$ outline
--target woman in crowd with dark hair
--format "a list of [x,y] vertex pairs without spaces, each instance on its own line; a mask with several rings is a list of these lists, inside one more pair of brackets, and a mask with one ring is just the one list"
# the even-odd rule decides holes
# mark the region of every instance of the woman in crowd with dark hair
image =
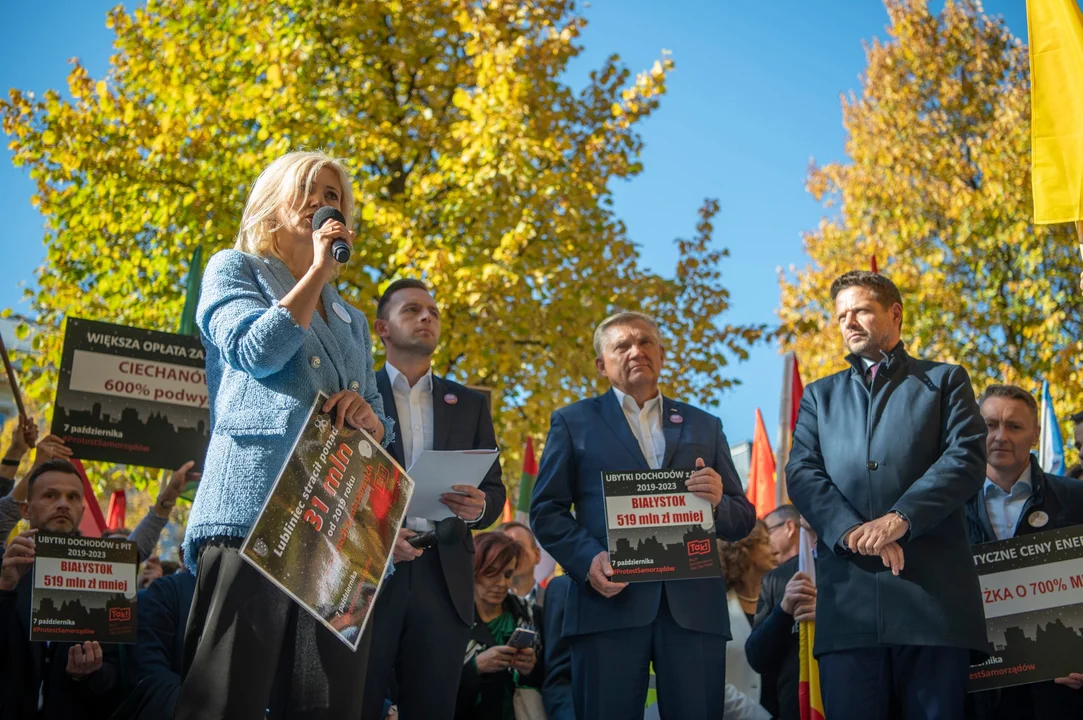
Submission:
[[[520,544],[503,533],[489,532],[475,536],[474,576],[475,586],[475,617],[467,647],[456,710],[456,720],[515,720],[515,703],[527,704],[536,710],[541,708],[539,689],[544,679],[542,663],[540,616],[533,616],[527,603],[509,592],[521,554]],[[532,646],[518,649],[509,646],[508,642],[518,628],[537,631]]]
[[770,533],[761,519],[746,538],[736,542],[720,542],[720,552],[723,576],[728,590],[727,596],[732,638],[727,644],[726,671],[726,682],[754,703],[760,703],[761,687],[761,677],[750,667],[745,654],[745,645],[751,631],[764,575],[777,566],[777,554],[770,543]]

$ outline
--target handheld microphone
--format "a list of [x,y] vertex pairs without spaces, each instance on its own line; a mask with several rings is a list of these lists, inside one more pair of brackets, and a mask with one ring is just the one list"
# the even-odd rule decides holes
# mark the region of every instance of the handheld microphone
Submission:
[[466,524],[461,518],[456,516],[438,521],[433,529],[407,538],[407,543],[417,549],[423,549],[431,547],[437,544],[446,545],[451,545],[462,541],[468,531]]
[[[313,231],[317,230],[328,221],[332,220],[336,220],[344,225],[346,221],[342,213],[338,210],[329,206],[323,206],[317,210],[312,219],[312,227]],[[344,264],[349,260],[352,250],[348,241],[342,237],[334,238],[331,249],[331,255],[337,262]]]

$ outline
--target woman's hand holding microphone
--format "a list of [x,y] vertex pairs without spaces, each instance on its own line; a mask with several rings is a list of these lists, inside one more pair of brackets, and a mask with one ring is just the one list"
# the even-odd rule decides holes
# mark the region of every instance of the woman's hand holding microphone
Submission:
[[332,252],[332,247],[336,239],[343,237],[352,248],[355,233],[347,228],[342,222],[336,219],[328,219],[318,229],[314,229],[312,237],[314,255],[312,268],[321,274],[325,282],[332,277],[342,265],[335,258]]

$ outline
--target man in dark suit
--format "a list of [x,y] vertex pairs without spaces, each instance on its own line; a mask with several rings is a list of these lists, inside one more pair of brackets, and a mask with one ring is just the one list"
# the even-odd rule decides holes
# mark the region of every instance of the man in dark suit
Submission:
[[[453,717],[466,644],[474,620],[473,541],[469,532],[460,543],[415,550],[406,539],[433,527],[425,518],[408,517],[394,549],[395,572],[384,584],[373,610],[372,643],[366,678],[363,720],[377,720],[383,717],[384,699],[394,678],[399,717],[403,720],[449,720]],[[397,434],[389,450],[402,466],[408,468],[424,450],[496,449],[496,439],[488,404],[484,395],[431,373],[431,359],[440,337],[440,315],[436,303],[423,282],[407,279],[393,282],[381,296],[374,325],[386,348],[387,362],[375,375],[387,415],[396,421]],[[481,529],[498,520],[506,498],[498,459],[478,487],[460,484],[443,496],[443,503],[471,527]]]
[[[1043,472],[1031,450],[1039,440],[1040,431],[1038,403],[1022,388],[1006,385],[991,385],[981,397],[981,412],[988,428],[987,453],[987,478],[981,491],[967,502],[966,512],[970,541],[977,544],[1083,524],[1083,483]],[[972,694],[976,718],[982,720],[1042,720],[1046,718],[1083,718],[1083,672],[1074,674],[1052,681],[1011,687]],[[1083,658],[1078,669],[1083,670]]]
[[686,483],[686,490],[711,504],[718,536],[731,541],[745,538],[755,524],[754,508],[744,496],[719,419],[701,410],[662,396],[657,385],[665,354],[655,320],[640,313],[619,313],[600,323],[593,337],[597,368],[613,389],[600,396],[580,401],[553,413],[532,502],[531,523],[539,542],[566,570],[573,582],[568,591],[563,633],[571,645],[573,688],[577,717],[595,719],[642,717],[652,660],[663,718],[719,718],[724,710],[725,645],[730,635],[723,578],[627,583],[613,582],[608,554],[606,513],[601,476],[602,471],[669,468],[698,468]]
[[801,517],[794,505],[786,503],[764,517],[774,547],[779,553],[780,565],[766,574],[763,579],[752,631],[744,646],[749,666],[763,677],[760,704],[779,720],[801,720],[798,693],[800,674],[799,659],[800,643],[797,623],[804,620],[815,620],[816,589],[808,575],[798,572]]
[[832,719],[887,717],[892,707],[908,718],[963,718],[971,650],[988,650],[978,578],[966,533],[964,505],[981,487],[985,470],[985,428],[966,372],[962,367],[910,358],[900,341],[903,306],[898,290],[885,276],[857,270],[839,277],[830,288],[837,321],[848,349],[851,368],[813,383],[804,391],[786,475],[790,499],[819,536],[815,648],[826,715]]
[[21,512],[31,528],[12,540],[5,551],[0,572],[0,678],[4,679],[0,696],[0,718],[40,718],[44,720],[77,720],[106,717],[118,703],[122,685],[116,645],[102,645],[95,641],[80,643],[30,641],[30,618],[34,563],[36,558],[34,537],[38,530],[61,534],[77,534],[84,510],[82,481],[73,466],[67,460],[51,460],[36,466],[27,479],[27,501],[21,505]]
[[118,719],[152,720],[174,717],[180,691],[184,660],[184,636],[196,586],[196,577],[185,570],[159,578],[138,594],[138,640],[133,652],[129,651],[130,674],[136,684],[114,716]]
[[570,648],[567,639],[563,637],[563,627],[569,589],[572,582],[568,575],[560,575],[551,580],[546,589],[547,600],[542,607],[544,635],[543,640],[545,677],[541,693],[548,720],[576,720],[572,688],[572,677]]

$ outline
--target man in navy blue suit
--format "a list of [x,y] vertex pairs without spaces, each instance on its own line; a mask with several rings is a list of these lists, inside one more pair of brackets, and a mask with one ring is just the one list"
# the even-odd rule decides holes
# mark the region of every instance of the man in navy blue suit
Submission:
[[652,661],[655,669],[661,717],[685,720],[715,720],[722,717],[724,705],[725,647],[730,636],[724,581],[720,578],[632,583],[614,583],[608,554],[606,516],[601,477],[602,471],[671,468],[699,468],[687,481],[687,489],[713,506],[718,537],[733,541],[746,537],[755,523],[755,511],[743,493],[719,419],[695,407],[663,397],[657,386],[665,355],[657,323],[644,313],[627,312],[608,317],[593,334],[597,370],[611,385],[611,390],[554,412],[531,505],[531,524],[540,543],[564,568],[573,581],[568,590],[563,632],[571,647],[573,693],[577,717],[595,720],[642,718]]

